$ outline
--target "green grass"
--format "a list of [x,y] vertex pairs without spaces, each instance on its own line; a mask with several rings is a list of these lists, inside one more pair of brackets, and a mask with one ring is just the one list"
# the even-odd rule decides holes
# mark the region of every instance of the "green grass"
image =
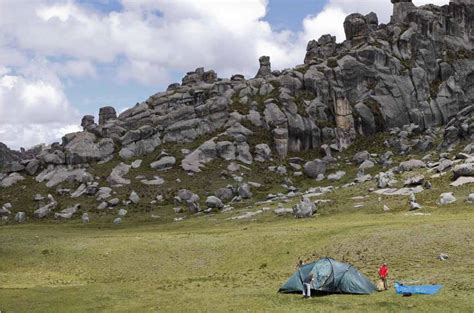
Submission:
[[[333,185],[338,189],[319,198],[331,201],[319,207],[317,216],[299,221],[290,217],[277,217],[271,212],[262,213],[249,220],[237,221],[227,219],[247,210],[256,210],[265,206],[275,208],[279,203],[256,205],[255,201],[264,199],[267,194],[281,192],[284,177],[268,171],[267,166],[281,164],[277,161],[264,163],[255,162],[245,172],[245,180],[263,183],[261,188],[253,189],[254,198],[233,206],[235,211],[208,215],[189,215],[185,221],[175,223],[171,199],[179,188],[188,188],[200,195],[202,201],[218,188],[234,182],[230,177],[220,177],[228,164],[220,160],[207,164],[202,173],[190,177],[180,169],[160,173],[149,168],[149,163],[155,160],[160,150],[143,158],[142,168],[129,171],[132,184],[118,189],[115,197],[126,198],[131,190],[136,190],[142,198],[140,204],[127,207],[130,213],[125,217],[122,225],[112,225],[116,212],[99,213],[94,210],[98,204],[94,197],[69,198],[55,195],[61,209],[79,201],[82,205],[81,211],[89,211],[92,222],[85,226],[78,218],[65,222],[48,219],[40,221],[29,219],[26,224],[18,225],[7,223],[0,224],[0,312],[73,312],[94,311],[151,312],[155,311],[176,312],[188,311],[213,312],[273,312],[306,311],[331,312],[343,311],[360,312],[432,312],[445,311],[462,312],[472,310],[474,284],[473,205],[464,202],[473,186],[450,187],[451,174],[432,180],[424,169],[397,175],[397,187],[402,187],[404,178],[422,172],[434,187],[416,196],[423,208],[418,216],[408,213],[408,197],[380,196],[368,191],[377,185],[371,181],[348,188],[340,187],[356,178],[357,167],[346,163],[357,150],[352,148],[339,154],[340,160],[329,166],[328,174],[342,169],[348,174],[338,182],[319,182],[303,177],[290,177],[294,185],[304,190],[311,187]],[[304,300],[298,295],[281,295],[276,292],[291,274],[298,259],[314,259],[329,256],[353,264],[374,281],[378,265],[384,261],[389,263],[392,283],[396,280],[420,283],[437,283],[445,285],[439,295],[404,298],[396,295],[392,290],[367,296],[332,295]],[[29,178],[14,186],[0,191],[0,204],[11,202],[15,211],[24,210],[30,217],[34,207],[32,198],[35,193],[56,193]],[[374,153],[383,153],[384,134],[370,138],[371,145],[360,139],[353,145]],[[93,165],[89,170],[99,181],[101,186],[107,185],[105,179],[119,159],[101,166]],[[145,186],[133,179],[136,175],[161,176],[167,181],[162,187]],[[452,190],[458,202],[441,207],[436,204],[439,194]],[[163,205],[148,204],[160,191],[169,201]],[[182,146],[168,144],[165,148],[178,157],[178,165],[182,158],[178,151]],[[319,150],[297,154],[310,160],[321,155]],[[435,258],[441,253],[449,253],[449,259],[443,262]],[[377,165],[366,172],[373,175],[384,169]],[[422,155],[395,156],[397,162]],[[293,198],[282,205],[290,208],[299,198]],[[390,213],[382,213],[384,203],[392,209]],[[62,187],[77,188],[77,184],[64,183]],[[353,208],[356,203],[364,204],[362,208]],[[352,200],[356,196],[367,196],[360,200]]]
[[[269,212],[252,221],[227,221],[235,212],[193,218],[179,223],[165,223],[151,220],[145,215],[126,217],[122,226],[111,225],[112,216],[93,216],[93,223],[85,225],[76,220],[65,223],[51,221],[2,226],[0,232],[0,310],[7,312],[65,312],[96,311],[203,311],[221,312],[226,311],[302,311],[311,310],[324,312],[345,310],[365,312],[376,311],[442,311],[449,307],[452,311],[466,311],[474,305],[472,296],[474,271],[473,233],[474,212],[462,205],[429,210],[430,216],[407,216],[405,211],[384,214],[363,212],[324,214],[308,220],[296,220],[292,218],[276,218]],[[395,295],[393,290],[368,296],[331,295],[304,300],[298,295],[281,295],[276,292],[279,287],[289,277],[298,258],[316,258],[322,256],[329,256],[352,263],[374,281],[378,264],[387,260],[391,270],[391,279],[424,283],[439,283],[445,286],[438,295],[406,298]],[[435,259],[440,252],[448,253],[450,257],[446,262]]]

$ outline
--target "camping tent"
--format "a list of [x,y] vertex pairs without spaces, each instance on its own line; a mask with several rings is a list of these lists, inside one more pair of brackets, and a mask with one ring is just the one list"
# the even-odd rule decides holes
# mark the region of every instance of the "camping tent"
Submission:
[[339,262],[331,258],[323,258],[318,261],[301,266],[278,291],[282,293],[303,293],[303,280],[313,273],[314,280],[310,289],[323,292],[336,293],[361,294],[369,294],[377,290],[375,285],[356,269],[351,265]]

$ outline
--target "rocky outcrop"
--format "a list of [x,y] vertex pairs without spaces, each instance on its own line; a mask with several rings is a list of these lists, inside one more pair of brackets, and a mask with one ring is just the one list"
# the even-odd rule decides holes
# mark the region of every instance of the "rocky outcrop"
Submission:
[[[379,24],[376,14],[351,14],[344,21],[345,41],[337,43],[336,38],[328,34],[309,42],[303,64],[291,69],[272,71],[269,56],[259,57],[260,66],[255,78],[247,79],[241,74],[235,74],[230,79],[219,78],[214,71],[200,68],[186,74],[180,83],[171,84],[166,91],[159,92],[118,115],[113,107],[100,108],[98,125],[92,115],[85,115],[80,123],[85,131],[64,136],[62,143],[45,147],[13,167],[33,175],[51,165],[57,166],[95,162],[104,162],[113,158],[116,151],[123,160],[150,154],[163,144],[192,142],[198,139],[208,141],[183,158],[181,167],[190,172],[199,172],[204,165],[216,158],[250,164],[254,161],[266,162],[273,158],[284,159],[290,154],[308,150],[320,150],[321,145],[325,144],[327,157],[324,161],[331,162],[330,151],[341,151],[347,148],[358,135],[365,136],[397,128],[403,133],[408,125],[419,133],[436,126],[447,125],[441,148],[450,148],[460,140],[472,140],[474,132],[472,115],[474,96],[474,4],[470,1],[452,1],[445,6],[426,5],[418,8],[410,0],[393,0],[393,14],[390,24]],[[427,133],[414,144],[407,136],[388,140],[387,145],[393,147],[396,152],[406,154],[413,149],[425,151],[435,144],[432,134]],[[307,165],[310,176],[319,171]]]
[[21,154],[8,148],[6,145],[0,142],[0,169],[8,163],[20,160]]

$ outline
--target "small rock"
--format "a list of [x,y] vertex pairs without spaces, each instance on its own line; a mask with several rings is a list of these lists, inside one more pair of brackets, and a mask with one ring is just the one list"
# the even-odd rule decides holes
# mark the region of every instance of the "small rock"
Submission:
[[54,214],[54,217],[57,218],[67,219],[71,219],[73,215],[77,212],[80,207],[80,204],[77,204],[73,206],[65,209],[59,212]]
[[467,201],[471,203],[474,203],[474,193],[472,193],[468,195]]
[[12,213],[11,212],[5,205],[1,208],[0,209],[0,217],[4,216],[8,216]]
[[26,216],[25,212],[17,212],[15,215],[15,221],[18,223],[22,223],[26,221]]
[[452,186],[457,187],[462,186],[466,184],[474,183],[474,177],[467,177],[461,176],[457,178],[456,181],[453,182],[449,185]]
[[218,197],[214,196],[210,196],[206,199],[206,203],[205,201],[207,207],[213,209],[221,209],[225,206],[224,205],[220,199]]
[[364,161],[369,160],[370,156],[369,152],[367,151],[360,151],[362,152],[358,152],[354,155],[353,160],[356,164],[362,164]]
[[386,205],[384,205],[383,208],[383,212],[389,212],[392,210]]
[[119,204],[120,202],[121,201],[117,198],[113,198],[113,199],[107,201],[108,204],[113,207]]
[[142,160],[138,159],[139,160],[136,160],[131,163],[131,167],[134,169],[138,169],[141,165],[142,164]]
[[444,253],[442,253],[436,258],[442,261],[444,261],[448,259],[449,258],[448,254]]
[[293,207],[293,213],[295,217],[300,218],[304,218],[311,217],[316,211],[316,205],[309,200],[308,198],[304,197],[303,197],[300,202]]
[[410,211],[417,210],[422,208],[420,204],[419,204],[415,201],[410,201],[410,209],[409,209]]
[[359,170],[364,171],[368,169],[373,168],[375,165],[373,161],[369,160],[365,160],[361,165],[360,163]]
[[121,217],[125,217],[128,211],[127,210],[122,208],[122,210],[121,208],[118,212],[118,216]]
[[101,202],[97,208],[97,210],[104,210],[108,207],[108,203],[106,201],[102,201],[104,202]]
[[319,175],[324,175],[326,171],[326,163],[318,159],[315,159],[315,160],[305,163],[304,168],[304,172],[308,177],[313,178],[318,178]]
[[327,178],[328,180],[333,181],[337,181],[339,180],[346,175],[346,172],[342,171],[338,171],[335,173],[329,174]]
[[139,203],[140,199],[140,198],[136,192],[134,191],[132,191],[129,197],[129,200],[133,202],[135,204]]
[[118,217],[113,220],[113,224],[117,225],[122,223],[122,218]]
[[468,163],[464,164],[456,165],[453,169],[454,178],[457,178],[463,176],[467,176],[474,177],[474,163]]
[[90,221],[90,219],[88,213],[83,213],[81,218],[83,223],[89,223]]
[[250,199],[253,195],[250,189],[250,185],[246,183],[244,183],[238,187],[238,194],[244,199]]
[[449,192],[441,194],[438,203],[441,205],[445,205],[453,203],[456,201],[456,198],[454,197],[452,192]]
[[150,166],[151,168],[159,170],[166,170],[172,168],[176,163],[176,158],[172,156],[165,156],[156,161],[151,163]]
[[410,177],[404,181],[404,186],[414,186],[423,185],[424,181],[424,176],[422,175],[417,175],[415,176]]
[[293,209],[291,208],[278,208],[274,210],[274,213],[278,216],[292,215],[293,213]]
[[414,169],[426,167],[426,165],[423,161],[415,159],[413,159],[403,162],[401,162],[399,166],[399,171],[402,172],[414,170]]

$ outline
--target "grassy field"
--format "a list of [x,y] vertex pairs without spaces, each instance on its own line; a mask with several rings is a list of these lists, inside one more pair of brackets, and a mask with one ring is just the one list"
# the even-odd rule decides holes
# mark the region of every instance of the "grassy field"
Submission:
[[[418,312],[433,311],[468,312],[474,308],[474,253],[473,236],[474,214],[471,208],[461,206],[429,210],[430,215],[409,215],[402,211],[387,214],[360,212],[322,215],[306,220],[275,217],[269,212],[252,221],[227,221],[235,212],[193,218],[179,223],[164,223],[137,215],[130,217],[120,226],[111,225],[109,217],[97,217],[92,224],[84,225],[77,220],[64,223],[50,221],[0,227],[0,312],[78,312],[87,311],[150,312],[155,311],[178,312],[188,311],[207,312],[243,311],[256,312],[308,311],[331,312],[344,310],[366,312],[378,311],[393,312],[410,310]],[[367,296],[333,295],[303,300],[300,295],[283,295],[276,292],[294,270],[298,257],[315,258],[326,255],[352,263],[375,281],[377,267],[383,261],[388,262],[391,269],[391,280],[421,283],[438,283],[445,286],[437,296],[398,297],[392,290]],[[440,261],[435,258],[442,252],[450,254],[448,261]]]
[[[221,175],[228,164],[220,161],[207,165],[203,173],[191,177],[179,170],[157,173],[167,181],[164,186],[144,186],[134,178],[131,185],[116,189],[115,197],[126,199],[132,190],[137,191],[142,199],[139,204],[127,206],[128,214],[121,225],[111,224],[119,207],[101,213],[95,209],[98,203],[93,196],[76,199],[59,195],[29,177],[17,185],[0,191],[0,204],[11,202],[15,211],[24,210],[29,216],[28,222],[20,225],[9,222],[0,222],[0,312],[218,312],[301,312],[305,311],[328,312],[472,312],[474,308],[474,205],[465,202],[473,186],[451,187],[452,174],[431,179],[425,169],[397,175],[397,187],[402,187],[404,179],[419,173],[431,181],[433,187],[415,196],[423,208],[415,214],[408,212],[408,196],[380,196],[368,191],[376,188],[375,180],[347,188],[341,186],[354,180],[357,168],[345,162],[355,151],[348,150],[337,164],[332,164],[328,173],[343,169],[348,174],[337,182],[319,182],[303,177],[290,177],[301,191],[316,186],[333,185],[338,189],[319,198],[328,201],[319,206],[317,216],[300,221],[290,217],[277,217],[270,210],[249,220],[228,220],[246,211],[254,211],[265,206],[274,209],[279,203],[255,205],[255,201],[263,200],[268,193],[283,192],[284,177],[267,171],[266,164],[255,164],[241,173],[245,180],[263,183],[262,187],[253,189],[254,198],[234,205],[234,211],[207,215],[174,214],[172,199],[178,189],[188,188],[201,195],[201,206],[206,197],[220,187],[235,183],[229,175]],[[375,282],[379,263],[388,262],[390,269],[390,282],[399,281],[419,284],[442,283],[444,287],[438,295],[405,297],[397,296],[393,289],[368,296],[330,295],[303,300],[301,296],[277,294],[277,290],[291,275],[299,258],[316,259],[325,255],[353,264]],[[52,217],[38,222],[30,218],[35,208],[33,197],[36,192],[45,195],[52,192],[60,204],[57,211],[78,202],[82,203],[80,213],[87,211],[91,217],[91,224],[82,224],[78,215],[71,221],[56,221]],[[104,187],[110,170],[120,161],[117,159],[102,166],[92,166],[89,170]],[[142,168],[130,171],[129,178],[143,175],[150,178],[157,174],[148,167],[157,155],[145,157]],[[441,207],[436,202],[440,194],[451,190],[458,200],[453,204]],[[166,196],[163,204],[150,204],[158,193]],[[366,172],[374,175],[383,169],[378,165]],[[440,253],[448,253],[449,259],[445,261],[436,259]],[[60,187],[77,188],[77,184],[63,183]],[[291,207],[298,198],[280,204]],[[391,208],[390,213],[382,213],[383,204]],[[187,218],[180,222],[172,222],[176,216]],[[409,156],[395,156],[397,163]],[[378,142],[384,139],[381,135],[372,142]],[[315,155],[306,155],[304,159],[312,159]]]

